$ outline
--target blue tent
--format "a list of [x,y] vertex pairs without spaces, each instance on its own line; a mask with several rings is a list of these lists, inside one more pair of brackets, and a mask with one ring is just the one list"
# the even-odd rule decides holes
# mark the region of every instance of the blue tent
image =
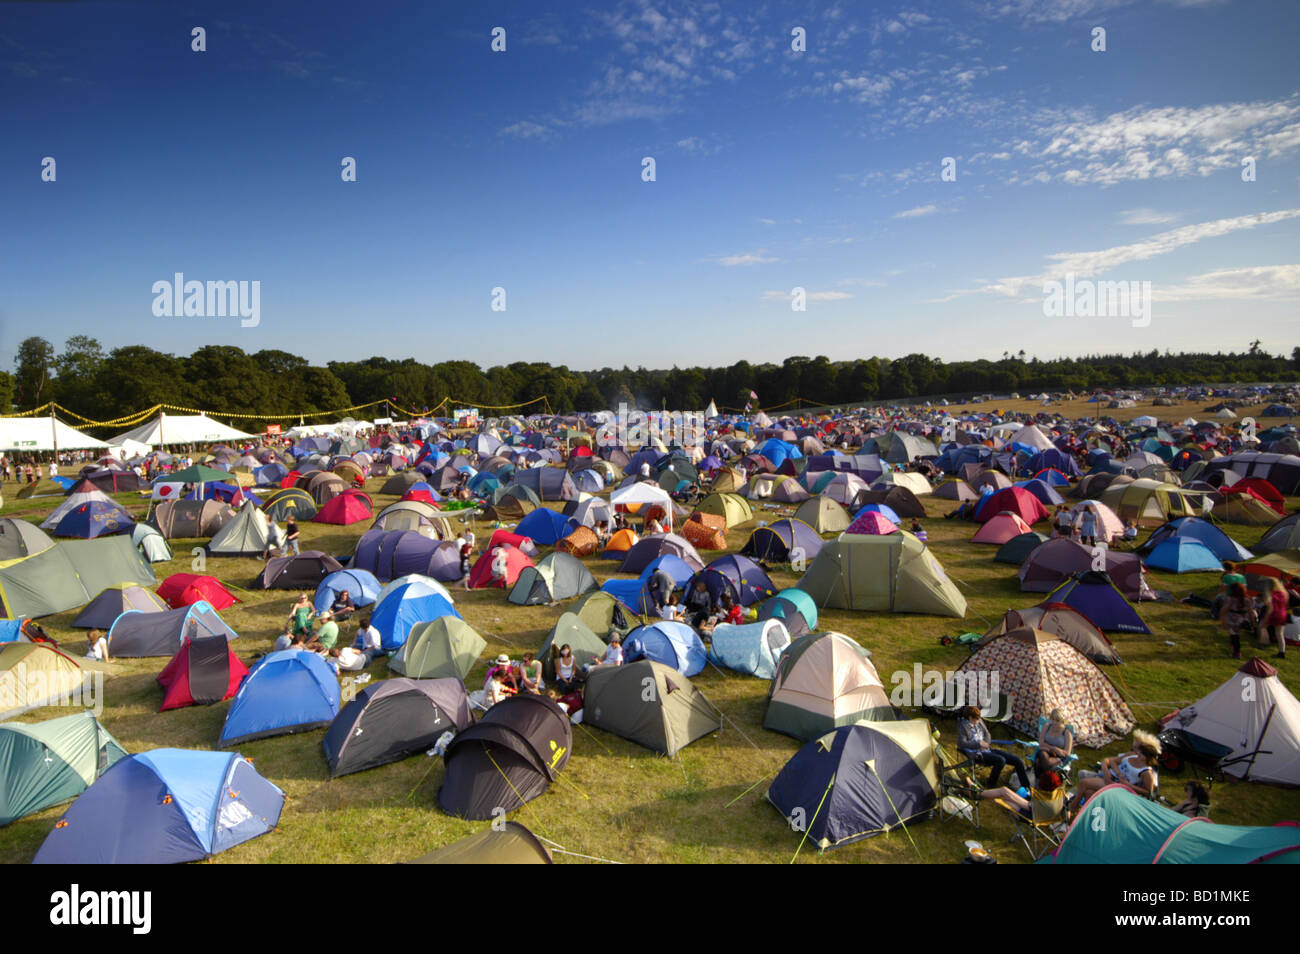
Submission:
[[252,666],[231,703],[218,745],[224,748],[251,740],[308,730],[328,725],[339,712],[340,691],[337,677],[329,665],[316,653],[298,650],[285,650],[268,654]]
[[396,650],[402,646],[414,625],[421,622],[426,622],[448,615],[460,617],[459,613],[442,593],[428,592],[428,585],[414,581],[405,583],[389,592],[372,612],[371,625],[377,629],[382,638],[381,646],[386,651]]
[[1042,603],[1061,602],[1081,613],[1101,630],[1147,634],[1151,632],[1106,573],[1097,571],[1076,574],[1049,593]]
[[1036,472],[1048,469],[1059,471],[1068,477],[1076,477],[1080,475],[1080,471],[1074,457],[1070,454],[1058,448],[1050,448],[1038,452],[1031,457],[1027,464],[1029,470]]
[[1173,536],[1158,543],[1144,559],[1145,566],[1171,571],[1176,573],[1195,572],[1222,572],[1222,561],[1203,543],[1194,539],[1178,536]]
[[729,589],[734,600],[744,607],[760,602],[776,593],[776,588],[767,573],[752,560],[742,555],[734,554],[717,558],[692,578],[687,587],[688,593],[698,580],[704,581],[711,596],[716,602],[724,589]]
[[1038,478],[1016,483],[1014,486],[1023,488],[1028,491],[1034,496],[1046,507],[1053,507],[1065,502],[1064,498],[1048,482]]
[[22,629],[22,625],[26,620],[25,616],[12,619],[0,620],[0,644],[11,642],[17,642],[20,638]]
[[76,507],[61,518],[52,532],[54,536],[92,539],[101,535],[114,534],[131,529],[134,525],[134,520],[126,510],[111,500],[93,500]]
[[329,609],[335,599],[342,590],[347,590],[352,601],[358,607],[373,604],[377,599],[382,586],[374,574],[365,570],[353,569],[345,569],[329,574],[319,583],[314,598],[314,608],[318,613]]
[[649,591],[649,583],[657,569],[662,569],[671,576],[678,588],[684,588],[694,574],[690,565],[674,554],[665,554],[651,561],[644,569],[636,580],[614,579],[607,580],[600,588],[612,595],[621,602],[639,612],[647,613],[652,610],[654,603]]
[[575,527],[571,520],[557,511],[546,508],[538,508],[529,513],[519,522],[514,532],[520,535],[529,537],[540,545],[551,546],[570,534]]
[[623,642],[624,662],[632,662],[645,658],[671,667],[688,677],[696,675],[704,669],[707,659],[704,644],[694,629],[684,623],[672,621],[660,621],[633,629]]
[[279,487],[281,481],[288,476],[289,470],[276,460],[263,466],[253,469],[252,473],[255,485]]
[[755,623],[736,625],[722,623],[714,627],[708,657],[715,664],[761,678],[770,679],[775,675],[777,659],[790,643],[790,636],[782,620],[769,618]]
[[1171,521],[1156,529],[1151,535],[1136,551],[1140,554],[1149,554],[1168,539],[1181,538],[1194,540],[1206,546],[1219,561],[1242,561],[1252,559],[1253,554],[1230,537],[1222,529],[1199,517],[1184,517]]
[[120,759],[78,797],[44,841],[33,862],[44,864],[160,864],[201,860],[271,831],[277,825],[285,799],[283,791],[259,775],[247,760],[235,753],[165,749],[157,749]]
[[899,515],[889,505],[881,503],[868,503],[859,508],[855,513],[855,516],[869,512],[874,512],[879,514],[898,526],[902,526],[903,522]]
[[799,459],[803,456],[799,449],[792,444],[772,437],[756,448],[756,452],[769,460],[778,468],[788,459]]
[[[797,587],[790,587],[780,591],[760,606],[758,615],[760,619],[775,618],[782,620],[790,631],[792,637],[816,631],[818,620],[817,604],[810,595]],[[805,626],[792,625],[793,616],[801,617]]]

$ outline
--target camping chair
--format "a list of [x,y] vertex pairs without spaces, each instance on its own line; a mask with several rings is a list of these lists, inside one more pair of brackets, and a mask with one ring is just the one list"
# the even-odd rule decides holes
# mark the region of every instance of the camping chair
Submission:
[[979,811],[983,799],[979,796],[982,790],[974,771],[975,765],[974,761],[948,749],[938,742],[936,732],[935,749],[939,771],[940,789],[936,812],[941,824],[951,818],[961,817],[969,821],[976,829],[980,828]]
[[1059,839],[1052,828],[1062,822],[1066,801],[1066,788],[1062,786],[1050,792],[1043,792],[1037,789],[1031,789],[1029,798],[1030,812],[1028,817],[1010,803],[1000,798],[992,801],[1011,813],[1017,825],[1009,842],[1014,843],[1018,840],[1024,844],[1032,859],[1036,861],[1050,848],[1059,847]]

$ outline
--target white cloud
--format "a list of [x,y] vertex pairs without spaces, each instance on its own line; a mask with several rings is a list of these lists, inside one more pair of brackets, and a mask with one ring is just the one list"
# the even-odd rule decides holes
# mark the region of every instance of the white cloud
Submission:
[[921,217],[936,213],[940,210],[935,204],[927,204],[898,212],[892,217],[895,219],[905,219]]
[[1161,301],[1213,300],[1300,300],[1300,264],[1258,266],[1216,270],[1187,278],[1181,285],[1171,286],[1152,284],[1152,298]]
[[1120,215],[1122,224],[1129,225],[1155,225],[1166,224],[1177,220],[1179,215],[1171,213],[1165,213],[1146,207],[1134,208],[1136,209],[1123,210]]
[[765,256],[765,250],[760,249],[754,252],[744,253],[720,257],[712,260],[718,264],[728,267],[745,266],[779,262],[779,258]]
[[543,139],[552,135],[552,130],[545,126],[528,120],[524,120],[510,125],[500,130],[500,134],[514,136],[524,139],[532,139],[536,138]]

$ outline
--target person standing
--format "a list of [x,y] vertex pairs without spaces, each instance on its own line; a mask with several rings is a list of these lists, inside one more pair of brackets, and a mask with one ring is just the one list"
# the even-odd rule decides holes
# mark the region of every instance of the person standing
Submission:
[[295,556],[300,554],[300,545],[299,541],[300,533],[295,517],[291,514],[286,518],[285,535],[285,542],[286,546]]
[[1260,645],[1268,645],[1269,641],[1275,642],[1277,649],[1277,657],[1284,658],[1286,653],[1286,644],[1284,632],[1289,616],[1289,602],[1287,592],[1278,578],[1268,578],[1264,591],[1267,601],[1260,625]]

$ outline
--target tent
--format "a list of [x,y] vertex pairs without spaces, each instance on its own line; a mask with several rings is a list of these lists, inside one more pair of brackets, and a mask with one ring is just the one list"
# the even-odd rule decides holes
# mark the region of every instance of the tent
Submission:
[[326,733],[322,742],[331,778],[381,766],[430,749],[444,732],[461,732],[473,723],[468,696],[460,678],[452,677],[427,679],[393,678],[369,684],[341,709]]
[[171,656],[181,648],[186,640],[203,636],[218,636],[228,641],[239,637],[225,622],[207,601],[199,600],[192,604],[158,612],[126,611],[119,615],[107,633],[111,658],[126,657]]
[[637,543],[639,539],[635,532],[629,528],[623,528],[613,533],[605,547],[601,557],[608,559],[615,559],[621,561],[629,550]]
[[6,517],[0,519],[0,563],[35,555],[56,545],[45,532],[35,525],[25,520]]
[[258,774],[251,764],[237,753],[167,749],[156,749],[120,759],[78,798],[51,831],[37,853],[33,863],[72,864],[159,864],[202,860],[275,829],[286,797],[281,790]]
[[995,562],[1001,562],[1021,565],[1033,550],[1050,539],[1046,535],[1030,531],[1013,537],[1002,544],[993,558]]
[[1150,634],[1150,630],[1106,573],[1099,571],[1089,571],[1072,576],[1051,592],[1045,601],[1065,604],[1078,611],[1103,631]]
[[869,534],[880,535],[898,532],[899,527],[897,522],[885,514],[871,508],[885,505],[866,505],[856,516],[853,522],[845,532],[851,534]]
[[263,510],[269,519],[277,521],[284,521],[290,516],[294,516],[297,522],[302,523],[311,520],[318,512],[316,503],[306,491],[296,487],[280,489],[268,496],[263,505]]
[[1180,710],[1167,725],[1166,729],[1178,729],[1227,747],[1231,750],[1222,763],[1224,773],[1238,779],[1300,787],[1300,702],[1281,681],[1275,668],[1256,657],[1247,662],[1228,680],[1202,699]]
[[[1096,558],[1092,549],[1070,538],[1060,537],[1041,544],[1026,557],[1018,572],[1021,590],[1027,592],[1050,592],[1075,573],[1091,572]],[[1106,573],[1128,600],[1136,600],[1152,597],[1140,559],[1134,554],[1105,549],[1101,551]]]
[[[503,544],[498,546],[489,546],[471,568],[467,581],[468,589],[475,589],[489,587],[513,587],[523,570],[534,565],[533,561],[521,550],[513,546]],[[494,575],[493,564],[497,560],[502,573]]]
[[251,499],[243,503],[235,517],[227,522],[213,536],[206,547],[210,556],[259,556],[268,550],[270,535],[269,518]]
[[832,499],[820,495],[803,503],[795,510],[794,518],[809,526],[818,534],[839,533],[847,529],[851,519],[843,505]]
[[371,624],[381,635],[381,647],[388,652],[402,647],[416,624],[433,620],[446,615],[461,616],[443,590],[438,584],[414,580],[397,586],[382,595],[371,612]]
[[974,694],[982,709],[997,703],[994,694],[1005,694],[1012,700],[1008,724],[1020,732],[1037,737],[1039,716],[1058,707],[1074,729],[1075,744],[1098,749],[1126,735],[1137,724],[1130,709],[1104,673],[1078,649],[1053,634],[1026,627],[1012,630],[980,647],[960,666],[957,676],[966,686],[979,689]]
[[[1264,532],[1255,548],[1260,554],[1272,554],[1287,550],[1300,548],[1300,514],[1292,514],[1276,522]],[[1248,553],[1246,557],[1237,559],[1249,559]]]
[[395,655],[389,657],[388,670],[416,679],[466,678],[488,643],[468,623],[458,616],[445,615],[412,626],[407,637]]
[[577,601],[569,610],[580,618],[596,635],[604,637],[615,631],[625,636],[635,625],[635,614],[632,608],[622,603],[614,596],[604,591],[597,591],[588,594]]
[[[926,517],[927,513],[924,506],[918,498],[917,493],[902,484],[898,483],[884,488],[860,492],[854,499],[854,503],[860,505],[882,505],[887,507],[900,517]],[[923,481],[925,478],[918,474],[898,474],[893,476],[899,480],[910,477]]]
[[158,417],[110,439],[110,444],[120,444],[127,440],[150,445],[211,444],[218,442],[250,440],[251,436],[202,414],[190,415],[171,415],[160,413]]
[[128,753],[101,725],[91,711],[81,712],[32,724],[11,721],[0,723],[0,828],[26,816],[77,797],[110,767]]
[[38,452],[52,451],[57,447],[61,451],[80,449],[95,449],[108,448],[108,444],[85,434],[59,421],[53,416],[40,417],[10,417],[0,418],[0,452],[28,454]]
[[722,728],[721,712],[679,672],[660,663],[644,659],[619,666],[597,666],[589,674],[584,695],[584,723],[637,743],[652,750],[671,757],[691,742]]
[[156,679],[165,692],[159,711],[196,705],[209,705],[233,697],[249,670],[230,649],[228,640],[223,634],[187,636],[184,643]]
[[80,489],[65,498],[63,502],[53,509],[39,525],[42,530],[51,531],[55,530],[63,519],[81,507],[90,504],[108,505],[114,507],[118,506],[107,495],[92,485],[82,480]]
[[440,541],[428,538],[415,531],[372,529],[363,534],[356,546],[355,554],[349,564],[350,569],[363,570],[373,574],[379,582],[386,582],[415,572],[444,582],[451,582],[461,578],[459,549],[454,541]]
[[1008,512],[1002,512],[993,517],[983,524],[972,538],[971,543],[977,543],[1001,545],[1015,538],[1034,533],[1027,523],[1014,513]]
[[340,691],[337,677],[328,664],[316,653],[294,650],[271,652],[257,661],[251,668],[230,705],[218,744],[223,749],[256,739],[305,731],[329,725],[339,712]]
[[754,623],[736,625],[721,623],[714,628],[708,653],[709,660],[715,664],[761,678],[770,679],[775,675],[777,661],[791,641],[790,635],[782,621],[776,618],[768,618]]
[[699,512],[723,517],[728,528],[734,527],[752,521],[754,517],[751,506],[745,498],[736,493],[714,492],[704,497],[695,507]]
[[1122,661],[1100,628],[1076,609],[1063,603],[1047,601],[1024,609],[1011,609],[978,641],[971,646],[973,650],[1010,631],[1027,627],[1055,635],[1081,652],[1093,662],[1101,664],[1118,664]]
[[515,532],[521,536],[525,536],[544,546],[552,546],[571,532],[575,525],[573,521],[556,511],[546,508],[540,508],[530,513],[517,525]]
[[693,572],[703,568],[704,562],[695,549],[687,540],[675,534],[645,536],[635,544],[625,555],[619,568],[620,572],[641,572],[655,560],[665,555],[672,555],[681,559],[689,565]]
[[1211,864],[1300,863],[1300,828],[1289,822],[1270,827],[1218,825],[1205,818],[1190,818],[1141,796],[1122,785],[1113,783],[1094,794],[1067,830],[1058,848],[1044,859],[1043,863],[1068,864]]
[[65,540],[34,555],[0,564],[0,615],[9,618],[46,616],[82,606],[105,587],[121,583],[154,584],[154,572],[128,538],[122,535],[113,535],[90,540]]
[[985,495],[977,505],[974,519],[978,522],[983,523],[1004,512],[1011,512],[1021,519],[1025,524],[1030,525],[1049,517],[1048,512],[1037,498],[1026,489],[1019,487],[1009,487],[989,495]]
[[52,703],[65,703],[70,699],[79,701],[83,682],[83,671],[75,660],[48,643],[16,642],[0,643],[0,719]]
[[680,622],[662,620],[634,628],[623,641],[624,664],[645,658],[665,665],[688,677],[696,675],[704,669],[707,659],[707,653],[701,638],[691,626]]
[[1194,499],[1186,494],[1177,486],[1150,478],[1141,478],[1125,484],[1114,482],[1102,492],[1101,501],[1115,512],[1122,521],[1133,520],[1138,527],[1156,527],[1170,520],[1195,515],[1197,509]]
[[126,510],[116,503],[110,501],[91,501],[81,504],[64,515],[52,529],[53,536],[87,539],[129,531],[134,525],[134,520]]
[[236,514],[231,505],[213,500],[168,500],[153,509],[148,521],[167,539],[211,537],[217,533],[225,523],[234,518]]
[[1197,572],[1222,572],[1222,561],[1204,544],[1197,540],[1175,536],[1158,543],[1145,558],[1144,562],[1147,567],[1161,569],[1176,573]]
[[783,621],[793,638],[804,635],[816,630],[818,621],[817,607],[815,602],[805,591],[792,587],[780,591],[759,606],[758,619],[776,618]]
[[843,726],[807,743],[786,764],[767,791],[767,799],[784,816],[815,845],[824,850],[928,819],[937,804],[939,785],[938,768],[929,724],[924,718],[905,721]]
[[599,588],[591,572],[575,557],[565,552],[555,552],[545,557],[533,566],[525,567],[520,573],[507,598],[510,603],[517,605],[534,605],[549,604],[579,596]]
[[646,512],[646,506],[657,506],[664,512],[664,525],[671,527],[673,520],[673,506],[671,498],[667,492],[655,485],[641,482],[635,482],[614,491],[609,498],[610,506],[635,506],[640,508],[639,512]]
[[162,534],[152,525],[144,523],[136,523],[132,529],[131,539],[144,557],[150,563],[168,562],[173,558],[173,553]]
[[1246,494],[1236,494],[1213,507],[1214,518],[1223,522],[1255,526],[1269,526],[1277,520],[1278,514],[1267,502]]
[[412,860],[410,864],[553,864],[550,854],[542,843],[523,825],[510,819],[498,824],[494,821],[493,826]]
[[796,517],[783,519],[754,530],[739,551],[743,555],[762,562],[771,563],[790,563],[797,562],[804,565],[816,558],[825,543],[815,529]]
[[324,579],[343,569],[341,565],[333,556],[320,551],[304,550],[300,554],[277,557],[268,560],[255,585],[260,589],[315,590]]
[[[1207,547],[1220,562],[1227,561],[1237,562],[1251,559],[1253,554],[1227,535],[1224,531],[1208,521],[1197,517],[1184,517],[1170,522],[1156,529],[1141,546],[1137,547],[1135,552],[1142,555],[1150,554],[1161,543],[1170,539],[1188,539],[1196,541]],[[1263,552],[1271,552],[1263,547],[1269,533],[1265,534],[1258,547]],[[1296,545],[1300,545],[1299,536]]]
[[224,609],[239,602],[215,577],[195,574],[175,573],[166,578],[157,588],[158,595],[174,608],[179,608],[203,601],[216,610]]
[[462,818],[482,820],[515,810],[544,793],[568,762],[572,746],[572,730],[566,712],[546,696],[524,694],[509,697],[493,706],[479,720],[456,736],[445,751],[445,777],[438,794],[438,805],[448,813]]
[[799,588],[808,593],[820,607],[860,610],[927,613],[942,616],[963,617],[966,611],[966,601],[929,550],[913,535],[905,531],[886,535],[846,535],[826,543],[799,582]]
[[734,554],[717,558],[696,574],[685,586],[688,594],[697,582],[704,582],[714,604],[719,603],[723,592],[729,593],[734,603],[746,608],[776,594],[776,587],[764,569],[745,556]]
[[138,611],[144,613],[158,613],[168,609],[167,604],[151,590],[137,584],[119,584],[105,588],[86,606],[71,624],[74,628],[95,628],[108,630],[122,613],[129,611]]
[[764,727],[806,741],[843,726],[863,720],[887,721],[896,717],[878,674],[864,649],[852,638],[840,633],[829,632],[812,634],[795,639],[777,661],[776,672],[769,687]]
[[[531,491],[543,501],[565,501],[577,496],[578,491],[568,470],[549,467],[533,467],[516,471],[512,478],[512,485],[522,487]],[[611,498],[611,503],[619,503]]]
[[573,612],[565,612],[549,632],[538,651],[537,656],[542,661],[544,679],[549,682],[555,681],[555,660],[564,644],[569,646],[576,666],[584,666],[600,660],[606,651],[606,644],[583,619]]

